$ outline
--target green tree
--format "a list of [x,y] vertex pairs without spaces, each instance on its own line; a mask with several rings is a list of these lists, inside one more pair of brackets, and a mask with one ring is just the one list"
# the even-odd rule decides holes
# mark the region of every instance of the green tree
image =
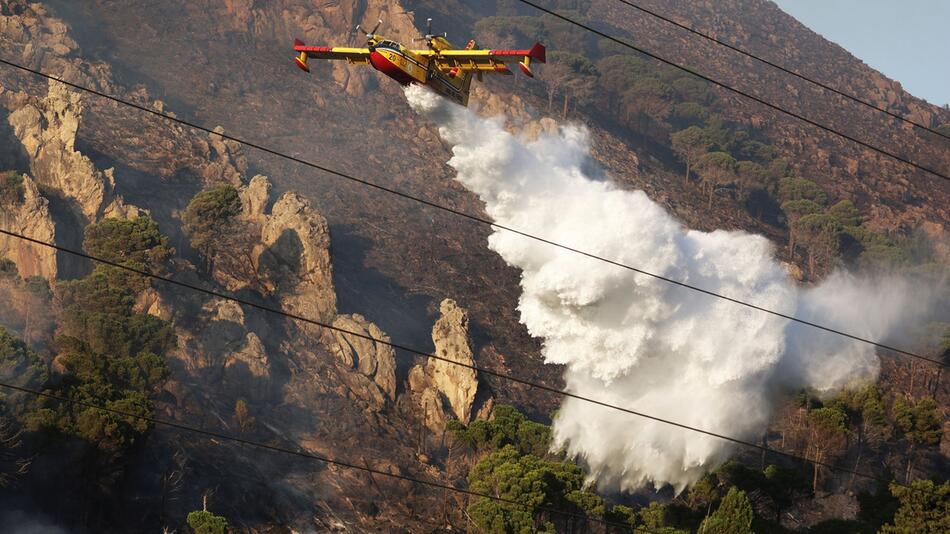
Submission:
[[187,517],[187,523],[195,534],[226,534],[228,529],[228,523],[225,517],[215,515],[205,510],[190,512]]
[[804,178],[794,177],[780,179],[779,188],[779,199],[783,202],[797,200],[809,200],[819,204],[824,205],[827,201],[827,194],[814,182]]
[[[857,449],[854,472],[860,471],[860,465],[865,449],[878,450],[891,436],[892,430],[887,419],[886,406],[880,389],[875,385],[869,385],[859,388],[846,390],[838,397],[847,410],[848,419],[856,426]],[[855,479],[854,473],[852,473],[849,480],[848,488],[849,492]]]
[[776,150],[774,146],[755,140],[749,140],[742,143],[738,151],[737,157],[747,160],[753,161],[762,165],[768,165],[776,158]]
[[673,526],[674,520],[671,505],[663,504],[654,500],[647,506],[643,507],[638,510],[636,515],[638,526],[642,526],[657,534],[687,534],[687,530],[681,530]]
[[680,76],[681,72],[677,70],[673,70],[677,75],[676,79],[672,80],[670,84],[675,91],[680,100],[690,103],[694,103],[701,106],[707,106],[714,103],[716,99],[715,95],[710,89],[709,83],[698,79],[692,76]]
[[141,279],[135,275],[125,279],[126,272],[110,267],[100,267],[85,278],[73,281],[61,282],[57,289],[60,307],[61,334],[82,340],[92,352],[122,357],[147,352],[161,355],[174,344],[175,339],[171,325],[152,315],[134,312],[136,282]]
[[238,191],[231,185],[221,185],[214,188],[200,192],[190,202],[183,216],[183,229],[188,236],[193,247],[203,253],[209,261],[213,261],[215,244],[227,230],[231,220],[240,213],[242,207]]
[[[29,348],[25,342],[14,336],[4,327],[0,325],[0,380],[7,383],[33,388],[44,385],[48,378],[48,370],[46,365],[34,351]],[[35,404],[35,398],[27,395],[13,392],[1,392],[0,397],[11,416],[22,418]]]
[[556,532],[556,521],[574,522],[560,514],[536,511],[532,513],[530,507],[544,507],[582,515],[591,514],[604,515],[604,504],[601,498],[585,490],[583,471],[572,462],[561,462],[547,461],[530,454],[523,455],[513,446],[507,445],[482,459],[469,474],[469,486],[475,492],[489,494],[518,502],[526,506],[520,506],[486,498],[479,498],[469,508],[469,514],[481,530],[493,533]]
[[695,102],[684,102],[673,105],[670,117],[670,121],[675,127],[686,129],[694,126],[701,127],[709,115],[709,111],[701,105]]
[[616,54],[610,55],[599,61],[597,65],[600,76],[601,84],[605,90],[616,95],[621,95],[639,79],[652,78],[651,68],[648,62],[632,54]]
[[672,134],[671,139],[673,150],[679,156],[681,160],[686,166],[685,180],[688,184],[692,166],[705,154],[711,144],[704,130],[696,126],[693,126]]
[[578,104],[588,103],[594,94],[594,90],[597,84],[598,72],[596,65],[582,55],[570,52],[550,53],[548,64],[539,72],[539,76],[545,84],[548,100],[548,112],[553,111],[554,98],[559,94],[563,100],[561,114],[563,118],[567,116],[570,102],[573,98],[575,110]]
[[892,483],[889,490],[899,500],[900,505],[895,515],[893,524],[887,524],[882,527],[879,534],[944,534],[950,531],[950,483],[945,482],[939,485],[930,480],[918,480],[911,483],[909,487]]
[[784,201],[781,205],[781,210],[785,213],[789,230],[789,253],[794,253],[797,242],[796,224],[802,218],[808,215],[819,213],[822,211],[822,207],[813,201],[804,199]]
[[797,242],[804,246],[807,252],[808,269],[811,276],[815,276],[819,266],[827,266],[833,263],[838,256],[843,228],[839,222],[832,216],[826,213],[813,213],[804,216],[794,223],[793,228]]
[[714,114],[707,118],[704,129],[713,146],[715,151],[719,151],[728,152],[731,146],[732,134],[725,121],[720,115]]
[[828,210],[828,214],[835,218],[843,227],[855,227],[861,225],[863,219],[859,211],[850,200],[843,200],[831,206]]
[[663,123],[667,117],[672,106],[672,89],[665,83],[654,78],[644,77],[636,80],[622,94],[622,101],[626,116],[629,120],[634,117],[638,118],[639,130],[645,131],[645,120],[649,119],[657,123]]
[[842,450],[846,443],[847,429],[847,416],[843,408],[839,405],[833,405],[811,410],[808,415],[808,432],[809,436],[807,446],[812,449],[813,471],[812,491],[816,493],[821,469],[820,463],[827,463],[829,457],[836,455]]
[[551,435],[550,427],[529,420],[513,406],[501,404],[494,407],[491,420],[475,420],[467,427],[455,420],[449,421],[447,428],[455,438],[471,447],[482,450],[489,449],[500,449],[508,445],[514,446],[521,454],[532,454],[539,457],[545,456],[550,449]]
[[938,405],[933,397],[924,397],[916,401],[898,395],[894,401],[892,412],[897,427],[902,431],[904,440],[908,443],[908,460],[905,479],[908,483],[912,480],[914,462],[920,449],[924,447],[938,445],[942,437],[942,420],[938,412]]
[[712,152],[704,155],[697,161],[697,168],[700,170],[704,186],[708,196],[707,208],[711,208],[714,191],[716,186],[734,178],[737,166],[737,162],[732,156],[725,152]]
[[84,232],[83,248],[87,253],[116,263],[149,270],[169,258],[175,252],[169,245],[169,239],[159,231],[157,224],[150,217],[140,216],[133,219],[109,219],[87,226]]
[[[142,277],[112,266],[100,266],[84,278],[59,283],[56,288],[60,329],[56,344],[58,377],[47,386],[61,396],[89,404],[103,404],[107,407],[131,415],[125,416],[80,405],[46,400],[30,419],[30,426],[35,429],[45,428],[87,440],[108,458],[115,459],[147,432],[150,425],[140,418],[152,415],[151,398],[169,374],[162,356],[176,342],[171,325],[156,317],[134,311],[134,305]],[[114,261],[148,266],[164,260],[170,253],[166,240],[148,218],[138,218],[131,220],[114,220],[92,225],[86,233],[85,245],[89,251],[106,256]]]
[[719,508],[702,523],[700,530],[703,534],[753,534],[752,523],[754,516],[752,506],[745,492],[732,487],[721,502]]
[[92,352],[79,339],[63,338],[57,342],[62,346],[57,361],[62,370],[62,377],[56,386],[57,394],[85,404],[104,404],[106,408],[130,414],[126,416],[74,403],[64,404],[53,401],[43,401],[40,408],[30,417],[30,426],[34,429],[46,428],[84,439],[112,457],[117,457],[149,430],[150,424],[141,418],[151,416],[152,408],[149,395],[155,393],[169,373],[162,359],[153,354],[143,353],[135,356],[109,357]]
[[739,199],[746,199],[751,189],[764,187],[767,177],[767,171],[763,166],[755,162],[743,160],[737,163],[736,171]]
[[[788,161],[783,158],[776,158],[768,163],[766,167],[767,171],[767,176],[772,183],[780,184],[782,178],[788,177],[791,173],[791,167]],[[770,191],[774,196],[777,192],[770,187]]]

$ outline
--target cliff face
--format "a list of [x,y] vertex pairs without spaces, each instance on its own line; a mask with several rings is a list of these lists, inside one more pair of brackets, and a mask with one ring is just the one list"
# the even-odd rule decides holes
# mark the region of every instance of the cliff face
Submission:
[[[55,242],[55,226],[49,210],[49,203],[40,193],[35,183],[29,176],[24,174],[22,178],[23,191],[22,200],[4,205],[0,203],[0,227],[45,242]],[[40,276],[49,279],[55,279],[57,272],[56,252],[51,249],[30,244],[18,239],[2,235],[0,239],[0,258],[5,258],[16,262],[20,277]]]
[[141,213],[140,209],[127,205],[122,198],[115,194],[114,169],[98,170],[91,160],[75,149],[76,136],[83,110],[81,95],[60,83],[50,81],[47,96],[39,101],[21,93],[11,97],[7,106],[13,109],[9,116],[9,121],[14,133],[23,145],[30,162],[30,170],[40,187],[71,200],[77,213],[86,222],[94,222],[103,217],[134,217]]
[[[6,142],[14,144],[4,160],[16,162],[22,160],[30,172],[22,177],[23,196],[20,201],[8,203],[0,213],[0,220],[5,228],[45,242],[77,247],[80,228],[76,228],[74,221],[86,224],[108,217],[136,217],[145,211],[126,203],[123,198],[115,193],[114,169],[99,170],[93,162],[75,148],[83,107],[81,96],[60,83],[50,82],[44,97],[35,97],[25,92],[16,92],[0,89],[0,103],[10,111],[7,116],[10,138]],[[8,257],[16,263],[22,277],[37,275],[54,281],[64,265],[76,264],[76,260],[51,249],[3,236],[0,240],[0,257]],[[57,218],[49,201],[51,195],[73,215]]]

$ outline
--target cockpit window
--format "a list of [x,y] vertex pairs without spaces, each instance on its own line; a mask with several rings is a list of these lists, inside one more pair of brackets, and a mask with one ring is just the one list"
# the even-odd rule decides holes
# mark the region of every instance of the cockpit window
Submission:
[[392,41],[382,41],[376,46],[379,47],[392,49],[398,51],[400,48],[398,44]]

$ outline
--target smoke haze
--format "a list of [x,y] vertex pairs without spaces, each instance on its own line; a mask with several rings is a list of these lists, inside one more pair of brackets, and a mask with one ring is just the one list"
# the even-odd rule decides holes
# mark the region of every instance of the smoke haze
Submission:
[[[809,386],[825,391],[878,376],[879,363],[872,347],[662,281],[498,229],[489,236],[489,247],[521,272],[520,319],[531,335],[542,339],[545,362],[565,365],[565,388],[574,393],[713,432],[753,441],[758,440],[771,418],[774,393],[783,388]],[[589,138],[585,129],[568,125],[530,140],[507,132],[501,119],[485,119],[422,88],[413,86],[405,91],[412,108],[435,123],[454,153],[448,164],[458,172],[455,179],[480,197],[489,216],[500,224],[641,269],[763,307],[878,340],[924,311],[926,299],[898,280],[867,280],[840,272],[813,289],[798,289],[774,255],[768,239],[739,231],[700,232],[687,229],[641,191],[625,191],[589,176]],[[727,441],[568,398],[563,403],[554,422],[555,443],[586,466],[602,489],[634,490],[651,484],[683,489],[726,460],[735,450]]]

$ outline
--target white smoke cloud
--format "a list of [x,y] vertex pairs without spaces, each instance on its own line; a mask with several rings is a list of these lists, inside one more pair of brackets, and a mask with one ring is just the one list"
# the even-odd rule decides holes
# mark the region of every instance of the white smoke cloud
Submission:
[[[878,375],[878,361],[871,347],[742,306],[702,294],[499,229],[489,236],[489,247],[522,272],[519,316],[531,335],[542,339],[545,362],[566,365],[565,384],[571,392],[706,430],[755,442],[769,421],[776,386],[811,386],[823,391]],[[894,283],[884,288],[841,273],[812,290],[799,290],[776,259],[766,238],[737,231],[701,232],[687,229],[640,191],[626,191],[587,176],[589,140],[585,129],[569,125],[530,141],[507,132],[501,119],[485,119],[418,86],[405,90],[411,108],[437,123],[441,137],[452,146],[453,156],[448,164],[457,171],[456,180],[483,199],[487,214],[497,223],[654,273],[789,315],[801,317],[877,340],[910,315],[903,304],[910,296],[909,288]],[[726,441],[569,398],[564,401],[553,424],[556,443],[587,465],[602,488],[632,490],[651,484],[683,488],[726,460],[735,449]]]

